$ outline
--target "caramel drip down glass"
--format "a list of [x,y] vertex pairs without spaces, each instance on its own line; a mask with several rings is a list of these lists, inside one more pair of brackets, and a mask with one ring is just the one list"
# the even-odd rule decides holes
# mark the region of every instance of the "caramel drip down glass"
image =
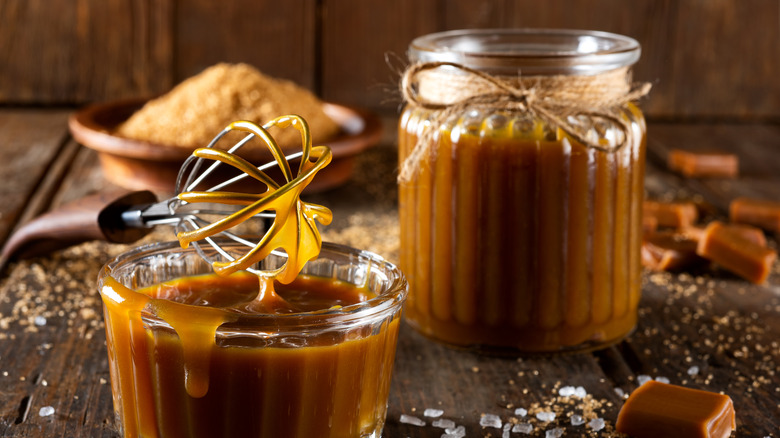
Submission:
[[[456,110],[434,109],[409,101],[399,121],[399,163],[403,169],[417,147],[426,148],[408,176],[399,179],[399,204],[401,231],[400,263],[411,286],[405,317],[420,332],[443,343],[493,353],[580,351],[604,347],[622,339],[635,328],[640,291],[640,254],[646,126],[640,109],[628,102],[608,108],[610,117],[580,111],[562,116],[567,129],[534,111],[522,100],[509,105],[456,104]],[[566,78],[585,79],[627,68],[639,58],[639,43],[627,37],[599,32],[512,29],[452,31],[424,36],[413,41],[408,52],[412,63],[446,63],[431,80],[421,77],[413,86],[423,102],[463,94],[461,86],[470,74],[451,66],[464,66],[507,82],[524,77],[518,88],[525,93],[537,80],[550,92],[577,97],[577,90],[548,89],[566,86]]]

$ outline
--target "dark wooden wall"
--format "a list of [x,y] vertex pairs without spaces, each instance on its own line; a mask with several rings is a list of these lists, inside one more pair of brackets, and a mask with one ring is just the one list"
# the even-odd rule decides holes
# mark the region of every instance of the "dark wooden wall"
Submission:
[[562,27],[613,31],[637,38],[643,44],[643,56],[635,70],[635,79],[654,82],[651,98],[642,105],[649,117],[679,120],[780,120],[780,0],[385,0],[7,0],[0,0],[0,104],[72,104],[164,92],[177,82],[218,61],[247,62],[272,75],[289,78],[312,89],[326,99],[370,108],[390,115],[395,112],[400,101],[395,90],[397,75],[385,62],[386,53],[405,59],[406,46],[417,35],[449,29],[481,27]]

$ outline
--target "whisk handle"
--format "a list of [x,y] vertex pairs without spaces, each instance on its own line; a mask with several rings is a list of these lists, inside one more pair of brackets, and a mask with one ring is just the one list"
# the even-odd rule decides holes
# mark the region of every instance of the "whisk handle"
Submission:
[[0,256],[4,261],[13,258],[23,258],[46,254],[52,251],[87,241],[100,240],[116,243],[133,243],[149,233],[151,229],[127,227],[121,220],[122,213],[135,206],[157,202],[155,195],[148,191],[137,191],[123,194],[101,193],[85,197],[44,214],[23,225],[10,238],[4,247]]

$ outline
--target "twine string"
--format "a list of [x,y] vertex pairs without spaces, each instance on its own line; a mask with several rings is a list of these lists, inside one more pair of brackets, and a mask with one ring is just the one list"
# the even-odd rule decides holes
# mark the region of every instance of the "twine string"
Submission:
[[[579,143],[606,152],[614,151],[633,140],[630,122],[620,112],[622,106],[647,94],[651,87],[649,82],[631,86],[628,67],[592,76],[567,76],[498,77],[454,62],[426,62],[412,65],[404,72],[401,83],[401,91],[407,103],[415,107],[433,111],[432,123],[424,129],[409,155],[402,164],[399,175],[399,181],[409,181],[418,171],[423,159],[431,153],[438,126],[455,116],[472,109],[510,110],[528,114],[552,127],[559,128]],[[570,116],[585,116],[605,119],[615,124],[623,133],[622,140],[616,145],[607,147],[591,139],[577,126],[570,121]],[[453,71],[426,78],[426,74],[442,67],[450,67],[460,72]],[[420,85],[421,81],[425,81],[425,90]]]

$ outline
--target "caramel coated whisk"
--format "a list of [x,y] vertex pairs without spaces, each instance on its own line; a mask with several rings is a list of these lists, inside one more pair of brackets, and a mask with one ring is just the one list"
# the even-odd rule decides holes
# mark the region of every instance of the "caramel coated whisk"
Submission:
[[[261,126],[245,121],[234,122],[213,139],[206,148],[197,149],[182,165],[176,182],[176,197],[168,201],[168,207],[172,215],[189,204],[204,203],[218,203],[224,209],[231,206],[237,209],[212,222],[202,218],[200,213],[184,215],[177,225],[177,236],[183,248],[193,244],[198,253],[220,274],[229,274],[238,270],[248,270],[262,276],[272,276],[282,283],[289,283],[296,277],[305,263],[319,254],[322,242],[316,222],[326,225],[332,221],[332,212],[324,206],[303,202],[300,198],[301,192],[311,181],[315,174],[331,161],[331,150],[326,146],[312,147],[308,125],[300,116],[281,116]],[[293,127],[301,132],[302,151],[286,156],[267,130],[273,126],[284,128]],[[274,161],[257,167],[234,153],[254,138],[261,140],[272,154]],[[239,225],[256,217],[273,218],[261,239],[254,241],[230,231]],[[237,176],[216,184],[205,190],[195,190],[221,165],[228,165],[240,172]],[[248,177],[257,180],[266,187],[265,193],[246,193],[227,191],[228,187]],[[280,248],[288,258],[284,266],[262,270],[252,267],[273,252],[277,253]],[[225,251],[214,239],[214,235],[220,235],[247,246],[248,252],[238,257]],[[214,147],[230,131],[244,132],[248,135],[226,151]],[[275,166],[282,171],[282,183],[275,181],[264,171]],[[221,257],[221,261],[210,256],[201,248],[201,242],[208,243]],[[299,159],[297,172],[293,173],[289,160]]]
[[[315,222],[328,225],[333,215],[326,207],[301,201],[300,194],[316,174],[332,160],[331,150],[326,146],[312,146],[307,122],[299,116],[289,115],[276,118],[262,126],[246,121],[233,122],[215,137],[207,147],[195,150],[181,167],[177,179],[175,197],[161,202],[149,191],[140,191],[113,197],[104,193],[83,199],[41,216],[21,227],[9,240],[0,254],[0,267],[13,258],[44,254],[56,249],[89,240],[103,240],[116,243],[131,243],[141,238],[157,225],[174,225],[182,247],[193,245],[197,251],[218,273],[227,274],[243,269],[284,282],[292,281],[306,262],[318,255],[321,245],[321,238]],[[301,133],[302,150],[286,156],[267,130],[274,127],[296,129]],[[235,153],[255,138],[270,150],[273,161],[259,166],[250,163]],[[259,218],[269,223],[262,236],[247,237],[235,228],[242,224]],[[266,189],[261,193],[247,193],[228,190],[247,178],[252,178]],[[260,269],[257,264],[273,251],[288,257],[283,266]],[[230,253],[219,245],[217,236],[233,240],[247,247],[246,254]],[[246,134],[241,140],[226,150],[215,147],[230,131]],[[214,184],[218,168],[229,165],[236,174]],[[275,179],[265,172],[276,166],[282,175]],[[299,160],[295,173],[291,167],[291,160]],[[204,244],[212,247],[215,251],[205,251]]]

